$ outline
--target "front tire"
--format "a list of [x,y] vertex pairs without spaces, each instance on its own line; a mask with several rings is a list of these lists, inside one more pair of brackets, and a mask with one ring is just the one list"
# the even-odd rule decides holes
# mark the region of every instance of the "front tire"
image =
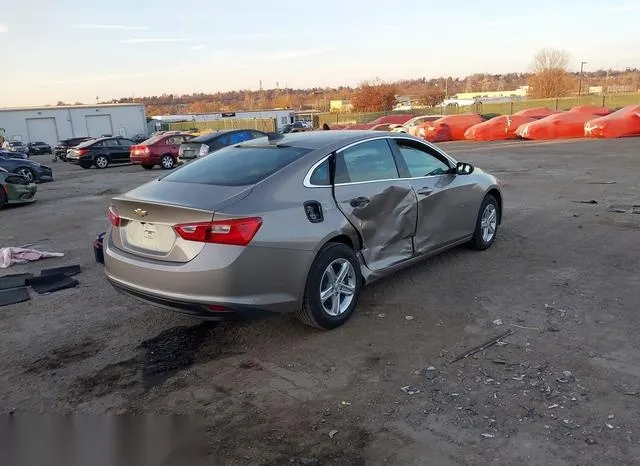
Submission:
[[170,169],[174,168],[175,164],[174,158],[173,157],[169,155],[164,155],[161,159],[160,163],[162,168],[165,169]]
[[298,319],[308,325],[318,328],[328,330],[341,326],[350,318],[356,307],[363,283],[359,262],[353,249],[341,243],[329,243],[320,250],[311,267],[307,280],[302,308],[297,313]]
[[27,179],[29,183],[33,183],[35,179],[35,175],[33,171],[30,169],[26,167],[20,167],[13,172],[16,174],[21,175]]
[[496,199],[493,195],[489,194],[484,199],[479,210],[473,237],[469,243],[469,247],[476,250],[486,250],[493,244],[497,235],[500,215],[499,205]]
[[142,164],[142,166],[145,170],[149,170],[153,169],[154,165],[150,164]]
[[0,187],[0,210],[2,210],[8,203],[7,195],[6,194],[3,187],[1,185]]
[[106,168],[109,164],[109,160],[106,156],[102,155],[100,155],[96,157],[94,162],[97,168],[102,169]]
[[86,169],[87,169],[91,168],[91,164],[90,163],[82,162],[80,164],[81,168]]

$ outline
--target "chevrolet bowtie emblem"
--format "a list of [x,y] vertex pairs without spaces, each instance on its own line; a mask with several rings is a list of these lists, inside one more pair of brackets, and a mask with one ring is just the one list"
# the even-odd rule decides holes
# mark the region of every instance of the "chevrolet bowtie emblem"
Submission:
[[139,216],[142,217],[146,216],[148,212],[145,210],[138,208],[134,210],[134,213]]

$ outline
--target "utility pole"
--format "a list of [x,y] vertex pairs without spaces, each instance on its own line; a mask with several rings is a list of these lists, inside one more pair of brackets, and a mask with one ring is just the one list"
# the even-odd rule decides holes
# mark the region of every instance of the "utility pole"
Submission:
[[586,61],[582,61],[581,63],[580,70],[579,87],[579,91],[578,96],[580,97],[581,95],[582,87],[583,73],[584,65],[588,63]]

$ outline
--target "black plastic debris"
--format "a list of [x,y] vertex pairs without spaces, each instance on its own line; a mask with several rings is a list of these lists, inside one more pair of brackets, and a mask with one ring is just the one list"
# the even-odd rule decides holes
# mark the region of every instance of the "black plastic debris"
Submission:
[[33,274],[28,273],[19,274],[7,275],[0,277],[0,290],[4,290],[8,289],[24,287],[26,286],[27,282],[33,275]]
[[30,296],[27,288],[24,287],[20,288],[15,288],[13,289],[0,291],[0,307],[18,303],[23,302],[30,300]]
[[104,264],[103,244],[103,240],[106,232],[103,232],[97,236],[93,243],[94,255],[96,262]]
[[72,266],[67,266],[42,270],[40,275],[42,276],[60,274],[65,276],[70,277],[77,275],[81,273],[81,269],[79,265],[70,265]]
[[29,280],[29,284],[37,293],[42,294],[49,293],[77,286],[79,282],[71,277],[58,273],[59,274],[43,275],[45,276],[34,277]]

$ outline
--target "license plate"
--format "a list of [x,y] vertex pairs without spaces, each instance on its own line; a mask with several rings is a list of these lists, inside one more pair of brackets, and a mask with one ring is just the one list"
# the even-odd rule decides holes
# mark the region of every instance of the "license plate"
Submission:
[[171,251],[176,237],[172,228],[164,225],[158,225],[145,222],[129,221],[126,226],[126,242],[132,246],[138,248],[156,252],[165,253]]

